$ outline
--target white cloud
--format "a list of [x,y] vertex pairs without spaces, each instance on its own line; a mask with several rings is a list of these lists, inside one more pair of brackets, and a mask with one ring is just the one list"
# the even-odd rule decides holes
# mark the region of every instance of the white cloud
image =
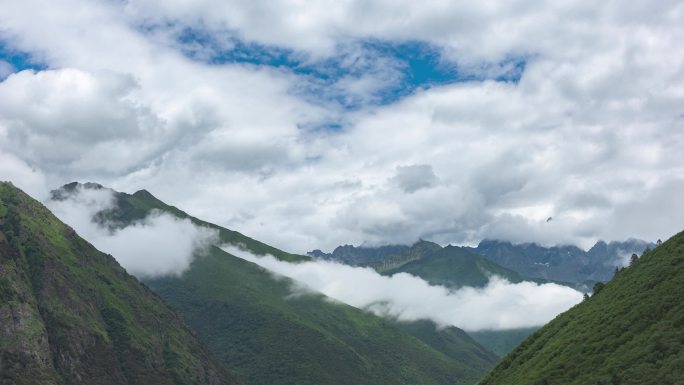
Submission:
[[409,166],[401,166],[397,167],[397,173],[391,180],[400,188],[406,192],[411,193],[421,189],[430,187],[435,183],[437,179],[430,165],[411,165]]
[[181,274],[188,269],[194,258],[206,252],[206,248],[218,241],[218,234],[216,230],[194,225],[189,219],[180,219],[166,213],[153,212],[144,219],[124,228],[111,230],[93,221],[94,214],[113,207],[115,203],[112,191],[107,189],[78,188],[64,200],[50,200],[45,203],[61,220],[72,227],[83,237],[101,251],[111,254],[128,272],[140,278]]
[[271,256],[257,256],[234,246],[223,246],[224,251],[257,264],[278,275],[292,278],[299,286],[293,288],[295,294],[312,290],[355,307],[368,310],[378,315],[409,321],[421,319],[430,319],[443,326],[452,325],[471,331],[487,329],[492,330],[511,329],[543,325],[559,314],[582,300],[582,294],[570,288],[554,284],[537,284],[530,282],[512,284],[502,279],[493,278],[485,288],[466,287],[455,291],[439,286],[431,286],[423,280],[405,273],[396,274],[390,277],[381,276],[369,268],[354,267],[324,261],[293,263],[281,261]]
[[[18,157],[10,153],[5,153],[0,147],[0,180],[5,181],[10,181],[16,186],[23,190],[37,199],[41,199],[46,196],[49,189],[44,175],[41,171],[34,168]],[[0,140],[2,137],[2,132],[0,129]]]
[[81,172],[115,173],[130,169],[134,165],[145,161],[155,150],[164,145],[165,141],[154,142],[153,138],[173,135],[135,96],[136,83],[132,77],[110,73],[95,74],[73,69],[34,72],[29,70],[13,74],[0,85],[0,130],[3,139],[0,146],[3,150],[18,153],[25,159],[49,172],[63,172],[75,174]]
[[117,231],[113,234],[99,237],[94,240],[96,247],[114,256],[121,265],[132,274],[141,277],[178,275],[187,270],[194,257],[203,254],[209,246],[218,241],[218,234],[216,230],[197,226],[187,219],[180,220],[169,214],[152,214],[143,221]]
[[4,60],[0,60],[0,81],[3,80],[12,73],[16,70],[12,64]]
[[[308,3],[288,1],[158,1],[100,2],[27,0],[2,6],[0,40],[52,68],[46,71],[14,73],[0,83],[0,172],[18,184],[41,190],[72,180],[94,180],[121,190],[149,189],[162,199],[201,217],[296,253],[348,243],[410,243],[421,237],[443,243],[472,243],[484,237],[499,237],[514,241],[588,244],[598,239],[665,238],[682,228],[675,219],[684,215],[679,199],[684,173],[684,51],[674,49],[684,38],[684,6],[679,2],[547,2],[472,2],[344,1]],[[348,112],[306,94],[307,80],[285,70],[238,64],[215,65],[192,61],[180,53],[172,31],[152,28],[157,21],[214,31],[227,49],[231,38],[301,50],[295,53],[304,61],[341,53],[367,67],[368,77],[345,78],[326,92],[372,101],[374,91],[396,80],[396,65],[357,52],[358,40],[423,40],[438,47],[468,71],[493,71],[482,63],[523,56],[529,60],[519,83],[470,82],[422,90],[391,105]],[[437,179],[411,186],[395,178],[399,169],[410,165],[429,165]],[[310,128],[321,122],[343,123],[342,129],[332,132]],[[533,207],[542,207],[555,220],[547,223]]]

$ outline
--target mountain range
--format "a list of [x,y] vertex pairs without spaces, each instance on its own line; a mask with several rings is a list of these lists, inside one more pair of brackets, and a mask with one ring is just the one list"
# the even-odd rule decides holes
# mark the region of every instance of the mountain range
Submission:
[[613,241],[608,243],[599,241],[587,251],[572,245],[546,247],[533,243],[513,244],[509,242],[489,240],[483,240],[477,247],[469,249],[507,268],[514,270],[527,277],[570,282],[599,281],[605,282],[611,279],[615,272],[615,268],[626,265],[631,255],[635,253],[640,255],[644,250],[655,247],[654,243],[633,239],[621,242]]
[[[587,251],[573,245],[566,245],[546,247],[533,243],[514,244],[506,241],[484,240],[475,247],[459,247],[470,253],[479,255],[496,264],[489,270],[498,270],[503,277],[514,280],[521,278],[570,283],[586,283],[590,286],[599,281],[605,282],[611,279],[616,269],[625,265],[633,253],[641,254],[644,250],[655,247],[655,243],[634,239],[623,241],[599,241]],[[319,250],[314,250],[306,254],[314,258],[334,261],[355,266],[370,266],[381,272],[395,268],[443,248],[435,243],[421,240],[412,246],[400,245],[389,245],[376,247],[362,246],[357,247],[349,245],[339,246],[331,253],[325,253]],[[453,245],[445,248],[455,248]]]

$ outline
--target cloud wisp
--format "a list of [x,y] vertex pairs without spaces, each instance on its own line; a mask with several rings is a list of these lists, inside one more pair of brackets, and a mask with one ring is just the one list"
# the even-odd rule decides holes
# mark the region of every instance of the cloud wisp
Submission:
[[153,212],[143,219],[121,229],[109,229],[93,221],[94,214],[112,208],[114,204],[114,196],[112,191],[107,189],[91,189],[78,187],[76,191],[63,200],[50,200],[45,203],[58,218],[73,228],[84,238],[100,250],[112,255],[128,272],[140,278],[182,274],[190,265],[194,257],[200,255],[211,245],[218,241],[218,234],[216,230],[197,226],[187,219],[180,219],[169,214],[160,212]]
[[238,257],[257,264],[276,275],[290,278],[295,281],[294,293],[320,292],[333,299],[372,312],[377,315],[405,321],[429,319],[442,326],[453,325],[469,331],[486,330],[501,330],[540,326],[582,300],[582,294],[570,288],[554,284],[537,284],[532,282],[510,283],[495,276],[485,288],[466,287],[453,291],[441,286],[432,286],[420,278],[404,273],[396,274],[390,277],[383,276],[369,268],[354,267],[325,261],[290,263],[279,260],[269,255],[257,256],[236,246],[224,245],[223,250]]

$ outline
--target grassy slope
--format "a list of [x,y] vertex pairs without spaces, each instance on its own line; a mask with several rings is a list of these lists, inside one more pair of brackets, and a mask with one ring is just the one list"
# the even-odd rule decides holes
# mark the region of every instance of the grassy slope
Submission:
[[162,278],[148,281],[149,286],[182,312],[188,322],[206,340],[227,366],[235,370],[250,384],[422,384],[473,383],[492,365],[493,355],[477,345],[467,335],[447,342],[458,355],[444,354],[404,332],[394,324],[349,306],[330,302],[320,295],[290,296],[290,281],[285,279],[275,280],[260,267],[214,248],[209,255],[197,259],[182,278]]
[[434,285],[440,285],[452,288],[459,288],[465,286],[482,287],[487,284],[491,276],[496,275],[504,278],[512,282],[520,282],[524,279],[517,273],[501,266],[479,255],[454,246],[448,246],[426,254],[418,259],[406,263],[398,267],[384,271],[383,275],[392,275],[396,273],[403,272],[420,277]]
[[98,251],[55,217],[42,205],[8,183],[0,183],[0,306],[0,384],[233,384],[231,377],[196,339],[178,316],[156,295],[123,270],[113,258]]
[[[146,280],[148,285],[183,314],[187,321],[229,367],[251,384],[472,384],[496,362],[496,356],[462,333],[444,332],[442,341],[436,336],[443,334],[423,332],[412,335],[396,324],[346,305],[335,303],[320,295],[291,296],[291,281],[284,279],[277,279],[257,265],[233,256],[217,248],[212,248],[209,254],[196,259],[184,276]],[[165,205],[144,190],[131,195],[118,194],[119,204],[124,210],[106,213],[109,219],[116,219],[123,223],[144,217],[152,209],[167,211],[182,217],[188,217],[198,224],[208,225],[219,230],[223,242],[240,243],[258,255],[268,253],[285,260],[305,260],[309,258],[283,252],[240,234],[190,217],[178,209]]]
[[482,385],[495,384],[684,384],[684,283],[684,232],[673,237],[654,250],[645,254],[635,265],[621,272],[598,293],[561,315],[531,336],[518,348],[510,354],[482,381]]

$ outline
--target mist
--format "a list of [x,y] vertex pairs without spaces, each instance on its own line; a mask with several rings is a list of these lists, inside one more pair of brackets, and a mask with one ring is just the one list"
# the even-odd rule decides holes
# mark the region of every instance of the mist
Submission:
[[257,264],[279,277],[288,277],[295,281],[292,287],[293,294],[320,292],[333,299],[378,315],[402,321],[413,321],[421,319],[429,319],[441,326],[453,325],[468,331],[516,329],[543,325],[582,300],[583,294],[568,287],[555,284],[538,284],[531,282],[511,283],[499,277],[493,277],[485,288],[465,287],[455,291],[441,286],[432,286],[422,279],[406,273],[399,273],[389,277],[380,275],[371,268],[356,267],[325,261],[290,263],[281,261],[270,255],[258,256],[235,246],[223,245],[222,250],[238,257]]
[[211,245],[218,241],[218,232],[213,229],[197,226],[187,219],[181,219],[163,212],[153,211],[144,219],[122,229],[111,230],[93,221],[94,215],[101,211],[114,207],[114,193],[107,189],[94,189],[78,187],[76,191],[65,200],[49,200],[45,204],[58,218],[73,228],[81,236],[100,250],[111,255],[130,273],[140,278],[182,274],[189,266],[195,256],[200,255]]

